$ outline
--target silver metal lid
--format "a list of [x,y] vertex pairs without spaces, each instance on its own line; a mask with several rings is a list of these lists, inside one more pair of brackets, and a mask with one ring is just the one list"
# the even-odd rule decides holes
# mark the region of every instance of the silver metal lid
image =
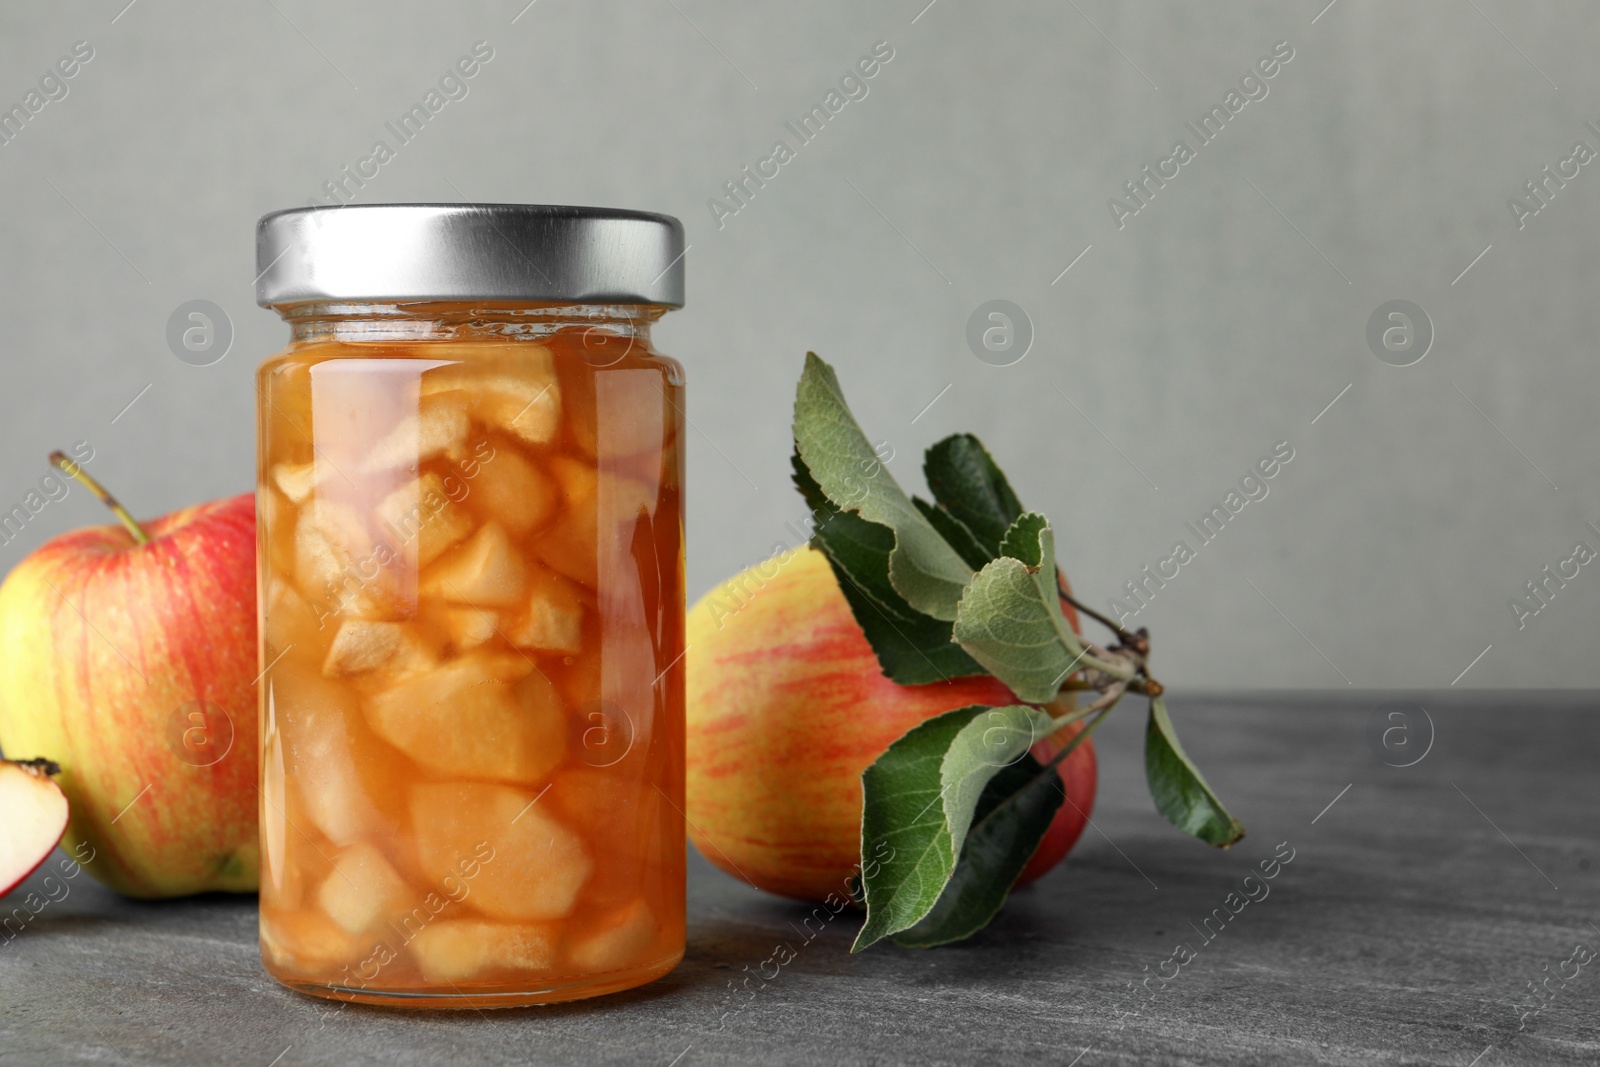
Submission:
[[374,204],[292,209],[265,215],[257,226],[257,302],[265,307],[320,301],[493,300],[683,306],[684,233],[680,221],[667,215],[616,209],[534,205],[480,204]]

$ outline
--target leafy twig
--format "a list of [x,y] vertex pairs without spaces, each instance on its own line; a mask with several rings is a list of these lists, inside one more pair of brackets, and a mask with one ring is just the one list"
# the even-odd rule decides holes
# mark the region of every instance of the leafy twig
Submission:
[[[826,517],[812,543],[826,554],[886,676],[900,685],[989,673],[1024,701],[1003,707],[969,706],[929,719],[893,743],[863,774],[862,882],[867,914],[855,951],[886,938],[921,948],[962,939],[988,923],[1045,835],[1063,801],[1058,769],[1129,692],[1151,698],[1144,760],[1156,809],[1181,830],[1223,848],[1244,834],[1180,746],[1162,698],[1164,687],[1149,672],[1149,631],[1131,631],[1073,597],[1055,560],[1054,535],[1047,517],[1027,511],[977,437],[957,434],[928,449],[924,470],[934,503],[908,496],[878,460],[846,404],[833,368],[809,353],[795,406],[795,482],[815,512]],[[1115,639],[1106,646],[1086,640],[1068,625],[1064,604],[1105,627]],[[1029,753],[1038,739],[1077,725],[1072,737],[1042,764]],[[1074,694],[1086,690],[1097,695],[1080,708]]]

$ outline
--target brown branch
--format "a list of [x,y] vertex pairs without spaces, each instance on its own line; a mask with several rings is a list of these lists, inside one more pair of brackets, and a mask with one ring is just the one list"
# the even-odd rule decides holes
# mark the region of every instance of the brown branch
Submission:
[[1057,572],[1057,587],[1060,598],[1081,614],[1085,615],[1099,623],[1111,631],[1123,645],[1138,652],[1142,655],[1147,655],[1149,650],[1148,634],[1142,631],[1138,633],[1131,633],[1103,614],[1082,603],[1067,590],[1064,577],[1058,567]]

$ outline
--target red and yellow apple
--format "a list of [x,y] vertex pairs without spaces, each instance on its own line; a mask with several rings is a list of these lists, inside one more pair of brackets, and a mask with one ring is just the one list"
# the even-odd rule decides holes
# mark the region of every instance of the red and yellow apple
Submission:
[[[687,811],[691,840],[710,863],[767,891],[804,900],[822,900],[832,893],[843,895],[859,861],[863,771],[894,741],[925,719],[970,704],[1009,705],[1018,701],[999,681],[987,676],[905,687],[885,678],[822,553],[805,547],[760,564],[709,593],[689,612],[687,632]],[[1079,836],[1090,814],[1096,786],[1096,763],[1092,743],[1087,739],[1058,766],[1068,796],[1016,884],[1037,878],[1061,860]],[[1045,760],[1076,731],[1071,727],[1036,744],[1033,754]]]
[[250,494],[187,508],[141,526],[93,485],[124,523],[81,529],[51,540],[16,565],[0,588],[0,748],[12,756],[45,756],[62,768],[56,779],[71,805],[66,844],[91,846],[94,859],[84,868],[118,892],[137,897],[168,897],[213,890],[254,892],[258,880],[255,540],[254,499]]

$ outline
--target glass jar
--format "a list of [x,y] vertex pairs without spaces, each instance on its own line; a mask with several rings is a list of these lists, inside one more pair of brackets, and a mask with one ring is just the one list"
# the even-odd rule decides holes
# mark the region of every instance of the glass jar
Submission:
[[289,211],[263,217],[258,231],[259,299],[291,324],[291,344],[258,371],[258,513],[261,658],[261,949],[266,970],[289,987],[320,996],[417,1008],[509,1006],[583,998],[643,984],[673,969],[685,944],[683,677],[683,369],[651,347],[650,325],[682,301],[682,229],[676,220],[642,213],[503,205],[375,205]]

